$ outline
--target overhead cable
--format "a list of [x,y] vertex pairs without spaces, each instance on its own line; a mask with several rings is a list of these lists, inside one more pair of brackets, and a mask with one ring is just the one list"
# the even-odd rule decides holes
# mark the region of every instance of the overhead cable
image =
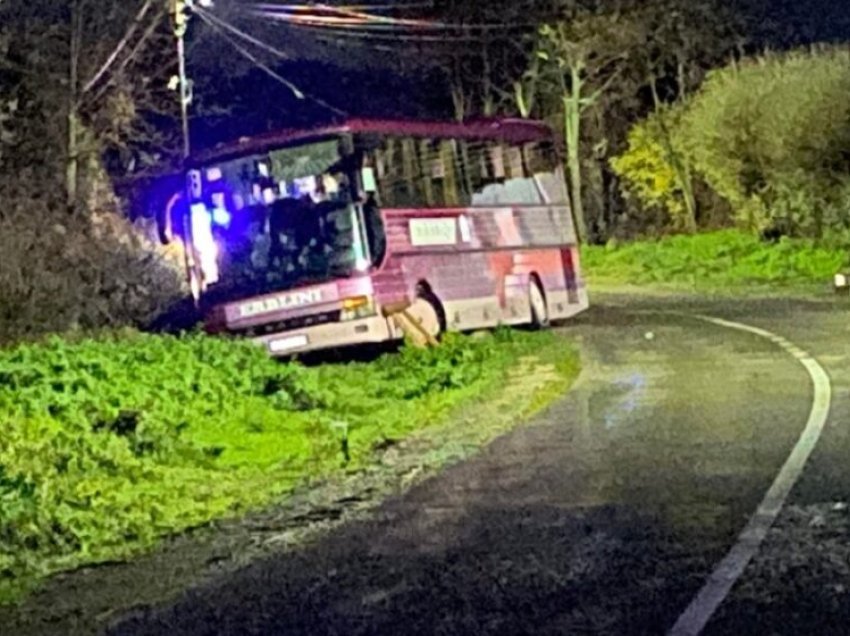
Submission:
[[225,30],[238,37],[274,55],[283,59],[290,59],[289,55],[267,43],[258,39],[203,8],[199,6],[195,6],[194,11],[209,24],[211,22],[216,24],[221,30]]
[[[247,36],[242,31],[218,18],[213,19],[206,11],[196,6],[194,11],[209,27],[229,43],[239,53],[267,74],[290,90],[296,98],[301,100],[306,99],[315,103],[338,115],[347,116],[346,112],[332,105],[320,98],[307,94],[290,81],[283,77],[244,47],[230,34],[226,31],[224,25],[226,24],[232,32]],[[254,42],[255,38],[249,36]],[[281,56],[285,55],[278,51]]]
[[454,32],[460,30],[496,30],[509,31],[536,27],[539,23],[470,23],[460,22],[454,23],[434,20],[397,18],[369,13],[346,6],[338,7],[325,4],[295,5],[271,5],[264,3],[252,3],[245,6],[246,10],[254,16],[293,22],[301,22],[308,21],[312,23],[333,26],[368,29],[391,29],[416,31],[421,30],[444,31]]

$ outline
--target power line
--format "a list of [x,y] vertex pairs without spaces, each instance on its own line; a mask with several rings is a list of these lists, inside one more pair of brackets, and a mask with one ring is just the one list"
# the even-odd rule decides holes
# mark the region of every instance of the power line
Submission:
[[[271,77],[286,87],[299,99],[307,99],[341,116],[349,116],[346,112],[317,97],[305,93],[290,81],[283,77],[255,56],[223,29],[226,24],[233,31],[243,36],[250,37],[252,41],[257,40],[234,27],[217,18],[213,19],[208,13],[199,7],[195,7],[196,14],[212,29],[230,44],[242,55]],[[282,52],[278,51],[279,55],[284,56]],[[222,23],[221,27],[217,22]],[[275,51],[273,47],[268,47]]]
[[[272,11],[256,9],[249,9],[249,13],[255,16],[282,21],[288,21],[296,24],[301,23],[310,23],[318,25],[323,25],[333,28],[352,28],[386,30],[392,30],[410,29],[413,25],[400,25],[393,22],[385,22],[367,19],[356,15],[344,15],[337,12],[330,12],[323,10],[311,10],[285,11]],[[416,28],[424,28],[421,24]]]
[[455,35],[451,36],[422,34],[420,35],[373,32],[359,32],[353,29],[337,28],[330,28],[320,24],[305,23],[291,24],[286,26],[323,33],[324,39],[337,38],[357,39],[365,41],[369,40],[386,42],[431,43],[474,42],[482,42],[485,38],[481,35],[469,34]]
[[[321,24],[304,23],[286,25],[291,27],[312,30],[324,30],[327,38],[345,38],[368,39],[380,41],[427,43],[434,43],[450,41],[480,41],[481,37],[472,35],[448,38],[441,36],[417,35],[417,36],[386,33],[359,33],[350,29],[341,29],[326,27]],[[292,59],[289,54],[265,42],[258,39],[200,7],[195,7],[198,13],[203,11],[208,19],[217,23],[219,27],[227,30],[244,40],[284,60]],[[374,48],[385,51],[393,51],[392,47],[377,45],[373,45]]]
[[334,7],[324,4],[320,4],[315,8],[331,12],[335,12],[366,23],[375,23],[385,25],[425,28],[442,28],[446,25],[442,23],[427,20],[394,18],[366,13],[353,9],[342,7]]
[[237,51],[274,78],[283,84],[299,99],[305,99],[304,93],[295,85],[281,76],[271,69],[246,49],[228,34],[204,13],[199,12],[198,14],[201,19],[217,33],[230,43]]
[[[434,9],[434,4],[432,0],[429,2],[391,2],[380,4],[363,4],[345,5],[341,8],[360,11],[390,11],[395,12],[416,9]],[[313,10],[317,5],[309,4],[263,3],[255,3],[255,7],[273,10]]]
[[[360,21],[344,20],[338,18],[328,19],[324,16],[310,15],[295,15],[249,11],[252,17],[278,21],[291,28],[299,28],[312,31],[325,31],[330,37],[367,40],[421,43],[479,42],[486,39],[484,31],[475,32],[456,26],[455,31],[450,33],[436,29],[418,29],[401,28],[390,25],[361,23]],[[505,27],[505,32],[527,30],[535,25],[513,25]]]
[[195,6],[194,11],[208,23],[213,22],[221,29],[228,31],[246,41],[274,55],[283,59],[289,59],[290,56],[284,52],[254,37],[199,6]]
[[373,14],[347,6],[337,7],[325,4],[295,5],[271,5],[263,3],[253,3],[246,6],[250,13],[256,16],[294,22],[305,21],[330,26],[367,29],[425,30],[440,31],[486,31],[491,30],[512,31],[540,26],[538,22],[515,23],[452,23],[432,20],[396,18]]

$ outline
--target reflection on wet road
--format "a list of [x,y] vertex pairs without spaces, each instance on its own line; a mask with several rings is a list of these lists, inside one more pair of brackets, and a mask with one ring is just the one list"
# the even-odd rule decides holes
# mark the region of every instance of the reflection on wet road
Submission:
[[584,372],[572,394],[528,426],[496,442],[479,457],[448,470],[381,508],[373,520],[344,527],[315,546],[251,565],[229,581],[188,594],[173,607],[129,620],[113,629],[114,634],[584,634],[660,634],[669,629],[748,520],[797,440],[811,406],[812,388],[805,372],[790,356],[758,337],[724,330],[686,318],[643,314],[603,305],[564,331],[581,342]]
[[646,376],[638,370],[612,380],[611,391],[614,395],[620,395],[619,399],[608,402],[606,411],[603,416],[604,426],[609,429],[616,426],[620,423],[628,420],[639,406],[646,396],[647,380]]

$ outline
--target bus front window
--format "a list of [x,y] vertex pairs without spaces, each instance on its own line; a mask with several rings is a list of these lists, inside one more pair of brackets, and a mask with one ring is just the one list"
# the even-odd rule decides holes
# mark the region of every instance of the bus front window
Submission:
[[221,302],[351,275],[368,270],[371,264],[367,234],[360,207],[355,204],[350,177],[341,166],[337,150],[337,141],[333,140],[274,151],[264,156],[245,157],[206,167],[203,171],[203,198],[192,205],[192,241],[197,263],[202,271],[206,296],[212,302]]

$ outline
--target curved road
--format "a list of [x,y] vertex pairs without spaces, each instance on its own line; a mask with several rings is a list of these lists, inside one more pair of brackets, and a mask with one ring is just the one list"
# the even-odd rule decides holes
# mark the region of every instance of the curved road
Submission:
[[[850,427],[844,426],[850,363],[846,309],[837,302],[745,301],[703,302],[607,297],[563,332],[581,343],[584,371],[574,391],[532,423],[497,441],[476,458],[447,470],[380,508],[371,520],[343,526],[312,546],[256,562],[217,584],[187,593],[172,605],[113,620],[110,635],[176,634],[664,634],[671,628],[748,522],[796,444],[812,409],[813,383],[796,358],[764,338],[679,315],[648,313],[654,309],[709,314],[769,329],[813,354],[833,376],[833,408],[822,438],[764,545],[706,628],[704,634],[845,634],[850,608],[850,549],[844,547],[850,522],[844,503],[850,492]],[[66,625],[53,633],[68,633],[67,617],[52,626]]]

